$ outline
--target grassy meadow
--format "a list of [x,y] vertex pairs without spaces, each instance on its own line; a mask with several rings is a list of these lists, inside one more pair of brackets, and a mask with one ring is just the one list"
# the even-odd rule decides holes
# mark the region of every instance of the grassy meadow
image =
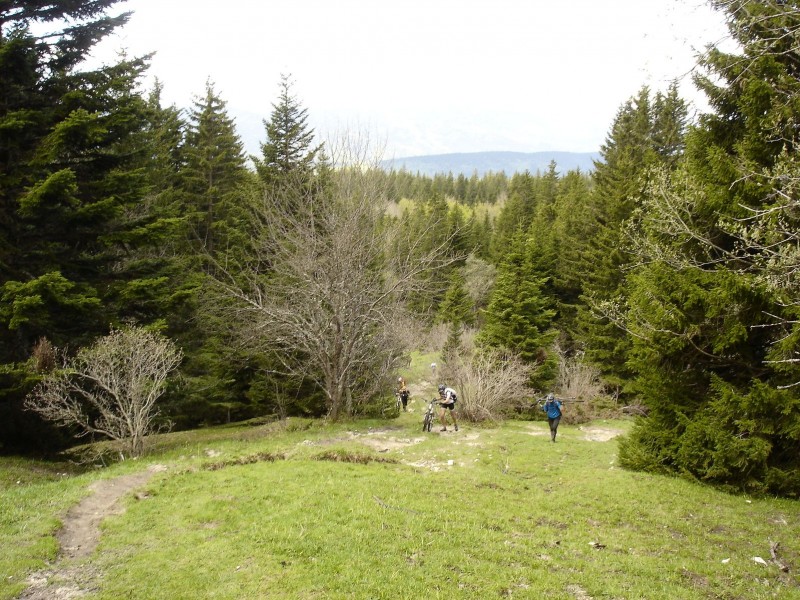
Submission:
[[[796,572],[800,565],[800,506],[798,502],[731,495],[684,480],[624,471],[616,466],[616,440],[609,437],[630,427],[627,421],[604,421],[561,427],[557,444],[550,443],[545,421],[512,421],[484,428],[463,423],[459,432],[422,434],[420,422],[427,391],[411,399],[410,411],[392,419],[335,423],[291,419],[283,423],[238,425],[162,436],[148,457],[78,474],[58,465],[11,459],[0,459],[0,578],[0,600],[21,595],[28,574],[54,566],[81,568],[91,576],[83,599],[401,598],[694,599],[800,598]],[[66,510],[79,501],[92,481],[144,469],[151,464],[165,465],[142,492],[125,497],[126,513],[105,519],[98,549],[90,558],[58,563],[55,533]],[[430,358],[424,355],[408,376],[423,377]]]

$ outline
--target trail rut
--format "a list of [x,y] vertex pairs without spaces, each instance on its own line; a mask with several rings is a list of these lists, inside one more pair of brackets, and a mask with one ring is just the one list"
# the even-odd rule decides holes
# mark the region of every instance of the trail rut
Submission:
[[146,485],[155,473],[165,471],[166,467],[162,465],[153,465],[144,471],[115,478],[96,481],[89,488],[92,493],[65,514],[62,528],[57,535],[60,547],[59,555],[50,567],[29,575],[27,582],[29,586],[16,600],[69,600],[82,597],[94,589],[95,573],[90,564],[79,560],[89,556],[97,547],[100,537],[100,524],[106,517],[124,513],[123,496]]

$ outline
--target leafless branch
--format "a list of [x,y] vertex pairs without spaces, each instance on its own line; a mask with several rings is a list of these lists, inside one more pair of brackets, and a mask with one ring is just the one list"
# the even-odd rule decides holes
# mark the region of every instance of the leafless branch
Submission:
[[51,370],[25,400],[25,407],[60,425],[78,427],[78,436],[98,434],[124,443],[131,455],[141,455],[145,437],[155,431],[154,420],[158,414],[156,403],[163,392],[167,377],[182,361],[182,352],[168,339],[140,328],[114,330],[107,336],[98,340],[93,346],[80,350],[74,358],[64,358],[61,367]]
[[240,324],[241,335],[257,348],[272,351],[289,373],[311,379],[325,392],[331,417],[352,413],[354,405],[375,393],[389,372],[396,368],[403,354],[402,337],[393,333],[403,318],[405,300],[431,287],[429,275],[458,259],[447,254],[450,239],[440,234],[439,223],[432,223],[414,239],[405,238],[407,227],[387,227],[384,222],[388,201],[384,178],[376,176],[377,162],[368,160],[362,144],[326,144],[333,153],[334,166],[310,186],[306,181],[284,186],[279,193],[266,194],[252,219],[256,233],[250,255],[217,265],[216,279],[225,296],[234,301],[230,316]]

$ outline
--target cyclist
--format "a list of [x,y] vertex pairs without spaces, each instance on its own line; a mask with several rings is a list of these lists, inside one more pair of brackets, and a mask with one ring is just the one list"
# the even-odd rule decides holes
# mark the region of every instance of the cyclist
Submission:
[[403,411],[407,411],[407,405],[410,393],[406,385],[404,378],[402,376],[398,378],[398,387],[397,394],[402,403]]
[[446,426],[446,420],[445,416],[448,410],[452,419],[455,431],[458,431],[458,426],[454,410],[457,399],[457,393],[451,388],[447,387],[443,384],[440,384],[438,388],[440,399],[440,420],[442,424],[442,432],[447,431]]
[[546,401],[542,407],[543,411],[546,412],[550,429],[552,443],[556,441],[557,430],[562,414],[562,409],[563,405],[561,401],[556,398],[552,392],[546,396]]

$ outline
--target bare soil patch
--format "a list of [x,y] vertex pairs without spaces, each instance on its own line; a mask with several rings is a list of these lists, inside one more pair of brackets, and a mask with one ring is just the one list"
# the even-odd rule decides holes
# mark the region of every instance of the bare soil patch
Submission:
[[[439,461],[431,460],[422,460],[418,461],[404,461],[403,464],[417,468],[437,472],[447,469],[456,465],[454,460]],[[463,463],[459,463],[458,466],[464,466]]]
[[600,427],[579,427],[579,429],[584,435],[585,440],[590,441],[605,442],[623,434],[623,430],[619,429]]
[[386,452],[415,445],[425,440],[425,437],[416,437],[412,438],[404,437],[387,436],[384,431],[373,431],[365,434],[351,433],[351,439],[363,444],[380,452]]
[[523,433],[533,436],[549,436],[550,434],[549,429],[546,424],[537,424],[528,424],[525,431]]
[[[624,430],[620,429],[597,426],[579,426],[578,429],[581,433],[584,441],[605,442],[624,434]],[[549,436],[550,434],[547,424],[533,423],[526,426],[525,434],[533,436]]]
[[124,506],[120,499],[126,494],[144,486],[155,473],[165,471],[166,467],[162,465],[153,465],[144,471],[115,478],[96,481],[89,488],[92,493],[74,507],[65,516],[62,528],[57,535],[61,550],[58,558],[50,568],[31,574],[28,578],[29,588],[17,599],[22,600],[67,600],[83,597],[93,589],[95,574],[90,564],[80,564],[74,560],[88,557],[97,547],[100,537],[100,524],[107,516],[124,514]]

